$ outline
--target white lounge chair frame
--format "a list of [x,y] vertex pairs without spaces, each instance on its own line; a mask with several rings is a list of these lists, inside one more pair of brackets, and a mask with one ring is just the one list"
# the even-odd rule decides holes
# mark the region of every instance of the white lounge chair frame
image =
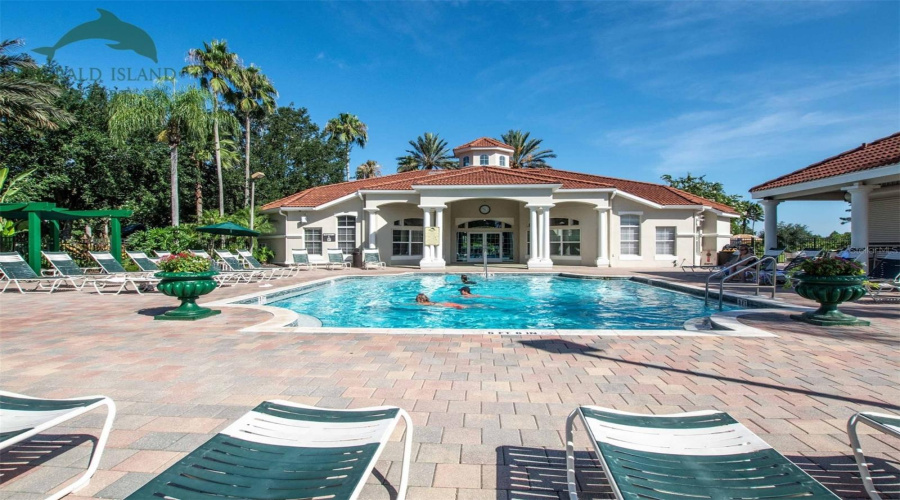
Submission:
[[847,430],[849,439],[865,490],[872,500],[881,500],[882,498],[876,489],[871,476],[860,442],[857,431],[857,424],[862,423],[880,431],[900,439],[900,416],[870,412],[862,412],[854,414],[848,421]]
[[[112,399],[105,396],[95,396],[66,399],[42,399],[0,390],[0,397],[13,398],[21,400],[30,400],[36,403],[51,403],[66,406],[66,402],[70,402],[74,406],[68,409],[46,410],[33,410],[10,408],[8,404],[0,406],[0,432],[8,432],[23,431],[0,443],[0,449],[5,449],[59,424],[79,416],[101,406],[107,406],[107,416],[100,435],[91,455],[87,471],[74,482],[52,495],[46,500],[56,500],[87,485],[99,466],[102,455],[109,436],[116,413],[116,407]],[[77,405],[80,401],[85,405]]]
[[[66,263],[69,262],[73,266],[78,267],[74,260],[65,252],[53,252],[43,251],[42,253],[59,275],[70,282],[77,290],[82,291],[87,284],[92,284],[95,290],[99,294],[103,294],[102,288],[109,284],[118,284],[119,286],[115,293],[117,295],[128,288],[129,283],[140,294],[140,284],[149,282],[143,278],[137,278],[137,282],[134,277],[103,274],[87,274],[83,272],[76,274],[66,271]],[[75,281],[80,279],[81,281],[80,287]]]
[[[311,269],[317,268],[316,264],[310,261],[308,251],[305,249],[296,249],[291,251],[292,261],[288,264],[295,269],[298,270],[302,267],[304,267],[308,270],[313,270]],[[298,262],[298,257],[302,256],[302,257]]]
[[[346,257],[341,249],[328,249],[327,252],[328,261],[326,265],[326,269],[332,269],[336,267],[343,269],[350,267],[348,262],[345,261]],[[340,260],[337,259],[338,255]]]
[[240,263],[240,258],[227,250],[217,250],[215,251],[223,266],[225,266],[227,272],[240,274],[249,281],[253,279],[264,280],[272,279],[273,273],[255,269],[245,269]]
[[[410,416],[401,408],[389,406],[354,409],[326,409],[279,400],[264,401],[193,452],[152,480],[128,498],[143,499],[178,496],[181,492],[193,498],[206,496],[241,498],[248,484],[266,489],[262,497],[274,499],[324,497],[332,494],[339,500],[354,500],[358,498],[399,421],[404,420],[406,427],[400,482],[397,492],[397,500],[404,500],[407,488],[412,445],[413,429]],[[362,460],[361,449],[375,447],[365,469],[354,468],[355,456]],[[309,450],[305,456],[302,452],[283,463],[281,457],[297,448]],[[336,448],[345,450],[326,454],[320,452]],[[314,460],[317,455],[326,458],[321,463]],[[258,469],[252,466],[257,462],[252,456],[259,456]],[[352,473],[356,480],[343,482]],[[229,450],[234,450],[234,457],[229,456]]]
[[294,270],[289,267],[265,267],[254,257],[250,251],[244,250],[237,250],[238,257],[241,258],[250,269],[254,269],[263,272],[270,272],[273,279],[292,275]]
[[[26,283],[31,282],[36,283],[35,288],[27,291],[36,293],[41,292],[51,293],[57,289],[66,279],[56,276],[39,276],[29,267],[27,262],[16,252],[0,253],[0,262],[18,268],[18,269],[9,268],[9,274],[0,270],[3,280],[5,283],[0,292],[3,293],[11,284],[15,284],[20,293],[25,294],[26,290],[22,288],[21,283]],[[16,277],[16,273],[21,271],[20,277]],[[49,288],[45,288],[44,285],[50,283]],[[29,272],[27,277],[22,275]]]
[[[364,249],[363,252],[363,269],[386,269],[386,263],[380,260],[380,252],[376,249]],[[368,259],[367,256],[375,255],[375,259],[373,260]]]

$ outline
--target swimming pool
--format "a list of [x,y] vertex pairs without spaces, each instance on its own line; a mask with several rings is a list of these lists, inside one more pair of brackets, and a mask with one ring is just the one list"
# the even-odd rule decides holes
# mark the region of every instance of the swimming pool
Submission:
[[[323,327],[480,329],[500,328],[511,329],[619,329],[682,329],[685,321],[719,312],[714,303],[707,307],[699,297],[625,279],[586,279],[553,275],[498,275],[487,280],[472,277],[479,282],[471,287],[472,293],[485,297],[461,298],[459,290],[462,284],[458,275],[418,275],[384,276],[329,281],[285,299],[270,301],[267,305],[283,308],[319,319]],[[465,309],[417,305],[414,300],[418,293],[426,293],[433,302],[452,302],[465,305]],[[739,309],[727,304],[725,310]]]

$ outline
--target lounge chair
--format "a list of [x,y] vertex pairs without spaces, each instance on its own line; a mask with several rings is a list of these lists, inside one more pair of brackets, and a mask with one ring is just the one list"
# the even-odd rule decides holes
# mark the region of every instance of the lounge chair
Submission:
[[143,252],[133,252],[127,251],[126,253],[135,263],[141,270],[141,271],[151,273],[159,272],[160,270],[156,263],[148,256]]
[[873,268],[864,284],[867,290],[868,295],[875,303],[892,302],[900,302],[900,252],[893,251],[884,255]]
[[215,250],[224,267],[227,272],[236,273],[240,273],[249,280],[256,279],[272,279],[273,273],[265,270],[250,269],[246,269],[237,256],[226,250]]
[[[5,292],[10,284],[15,284],[20,293],[25,293],[26,290],[22,288],[21,283],[26,282],[36,283],[35,288],[27,291],[38,292],[44,292],[51,293],[57,289],[67,279],[56,276],[38,276],[24,259],[16,252],[5,252],[0,254],[0,272],[2,272],[5,283],[0,293]],[[49,289],[44,286],[49,284]]]
[[345,257],[341,249],[327,249],[327,255],[328,259],[327,266],[328,269],[332,269],[336,267],[342,269],[349,268],[349,263],[345,261]]
[[304,249],[302,250],[292,250],[292,262],[290,266],[298,270],[304,267],[308,270],[312,270],[316,265],[310,261],[308,251]]
[[803,497],[813,499],[839,499],[835,495],[725,412],[704,411],[667,415],[637,414],[590,406],[581,406],[569,415],[566,425],[566,461],[569,499],[577,500],[573,435],[573,425],[577,416],[582,421],[616,498],[623,499],[656,498],[767,499]]
[[272,278],[278,278],[287,276],[292,274],[293,270],[288,267],[264,267],[252,254],[252,253],[246,250],[237,250],[238,255],[241,257],[249,268],[270,273]]
[[354,500],[358,497],[401,417],[406,422],[406,434],[397,500],[405,499],[408,480],[413,428],[408,413],[397,407],[382,407],[346,410],[323,409],[284,401],[265,401],[128,497],[132,499],[158,500],[162,498],[194,499],[207,498],[252,498],[274,500],[284,499],[329,498],[335,500]]
[[55,426],[101,406],[107,406],[107,417],[98,440],[92,452],[87,471],[77,480],[49,497],[48,500],[56,500],[87,485],[98,467],[116,414],[116,407],[112,400],[104,396],[96,396],[68,399],[40,399],[0,390],[0,451]]
[[219,274],[215,275],[214,278],[220,286],[224,286],[236,284],[242,281],[251,282],[251,274],[244,272],[232,272],[222,269],[214,259],[204,250],[188,250],[193,254],[211,261],[211,270],[216,270]]
[[386,267],[385,262],[381,261],[379,251],[374,249],[372,250],[363,250],[363,269],[385,269]]
[[[129,283],[139,294],[141,286],[147,283],[146,278],[137,278],[125,275],[120,276],[104,274],[86,274],[66,252],[54,252],[44,251],[42,253],[59,275],[72,284],[79,292],[88,284],[92,284],[98,294],[103,294],[102,289],[111,284],[120,285],[114,294],[118,294],[127,289]],[[79,287],[78,281],[82,282]]]
[[171,252],[163,251],[154,251],[155,254],[157,258],[155,259],[158,263],[158,260],[171,255]]
[[872,500],[881,500],[881,497],[874,486],[868,466],[863,452],[860,443],[856,428],[858,423],[862,423],[887,434],[900,438],[900,416],[869,412],[860,412],[852,416],[848,421],[847,430],[857,465],[866,491]]

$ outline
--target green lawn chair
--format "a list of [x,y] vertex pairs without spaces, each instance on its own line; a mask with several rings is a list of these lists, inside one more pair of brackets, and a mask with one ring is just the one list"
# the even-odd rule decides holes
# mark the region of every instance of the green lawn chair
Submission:
[[187,499],[265,499],[269,500],[323,498],[334,500],[356,500],[401,417],[406,422],[406,434],[397,500],[404,500],[407,488],[413,429],[409,415],[398,407],[381,407],[346,410],[329,410],[283,401],[265,401],[128,497],[132,499],[158,500],[162,498]]
[[288,267],[270,267],[268,268],[262,265],[252,254],[252,253],[246,250],[237,250],[238,255],[243,259],[249,268],[271,273],[271,278],[278,278],[287,276],[292,274],[293,270]]
[[[136,278],[128,276],[89,274],[85,273],[66,252],[55,252],[45,251],[41,253],[50,262],[54,269],[65,279],[71,282],[74,287],[80,291],[88,284],[92,284],[98,294],[103,294],[102,289],[111,284],[117,284],[119,286],[115,293],[118,294],[127,289],[130,283],[134,289],[140,293],[140,286],[146,283],[145,278]],[[79,287],[78,283],[79,279],[81,282]]]
[[349,263],[345,261],[345,257],[341,249],[327,249],[327,255],[328,259],[327,266],[328,269],[338,268],[342,269],[349,268]]
[[308,270],[312,270],[316,265],[310,261],[308,251],[304,249],[298,250],[292,250],[292,262],[290,266],[298,270],[305,267]]
[[386,267],[385,262],[381,261],[379,251],[374,249],[368,250],[363,250],[363,269],[385,269]]
[[59,424],[79,416],[101,406],[107,406],[107,416],[99,438],[92,452],[87,471],[76,481],[50,496],[47,500],[56,500],[87,485],[98,467],[116,415],[116,407],[112,400],[104,396],[97,396],[69,399],[40,399],[0,390],[0,450],[3,450]]
[[148,273],[155,273],[160,271],[160,270],[156,263],[144,252],[135,252],[127,251],[126,253],[135,263],[141,271]]
[[737,499],[741,500],[795,498],[835,500],[839,498],[725,412],[703,411],[670,415],[651,415],[630,413],[592,406],[581,406],[569,415],[566,425],[566,459],[569,500],[577,500],[573,435],[573,424],[577,417],[582,421],[616,498],[632,500],[645,499],[672,500],[689,498],[722,500]]
[[272,273],[266,271],[254,269],[246,269],[237,256],[226,250],[214,250],[223,264],[227,271],[234,273],[240,273],[249,279],[247,280],[256,279],[260,280],[272,278]]
[[[0,272],[2,272],[5,283],[0,293],[5,292],[10,284],[14,284],[22,294],[27,290],[22,288],[21,282],[31,282],[36,284],[34,288],[27,291],[52,293],[66,280],[58,276],[38,276],[24,259],[16,252],[5,252],[0,254]],[[49,289],[44,286],[49,284]]]
[[216,270],[219,274],[215,275],[214,278],[220,286],[226,286],[236,284],[246,280],[247,283],[251,282],[251,274],[243,272],[230,272],[222,269],[215,260],[211,257],[207,251],[203,250],[188,250],[193,254],[211,261],[211,270]]
[[854,415],[848,420],[847,429],[856,462],[866,491],[872,500],[881,500],[881,497],[877,491],[874,484],[863,452],[860,443],[856,428],[858,423],[862,423],[896,438],[900,439],[900,416],[870,412],[861,412]]
[[141,294],[141,289],[151,289],[160,281],[153,277],[154,272],[129,272],[108,252],[88,252],[91,256],[100,266],[104,273],[115,277],[126,278],[136,285],[136,291]]

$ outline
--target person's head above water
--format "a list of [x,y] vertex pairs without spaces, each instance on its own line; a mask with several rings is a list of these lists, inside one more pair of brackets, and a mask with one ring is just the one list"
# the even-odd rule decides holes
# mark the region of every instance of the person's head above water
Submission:
[[466,286],[459,288],[459,291],[463,296],[467,295],[471,295],[471,291],[470,287]]
[[462,283],[467,284],[475,284],[475,282],[469,280],[469,279],[467,275],[463,274],[462,276],[461,274],[461,279]]
[[419,303],[429,303],[430,301],[429,297],[425,294],[423,293],[419,293],[416,297],[416,302]]

